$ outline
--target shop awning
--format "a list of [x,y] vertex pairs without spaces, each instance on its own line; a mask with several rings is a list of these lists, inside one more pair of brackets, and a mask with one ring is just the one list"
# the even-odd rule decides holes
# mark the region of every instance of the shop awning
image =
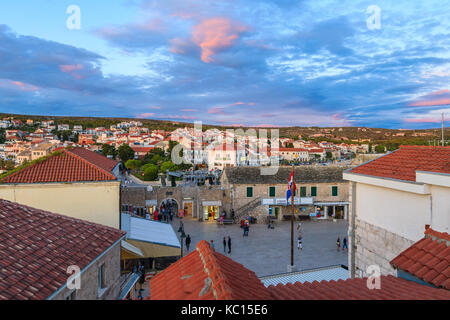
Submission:
[[171,225],[170,224],[144,219],[139,217],[135,217],[125,213],[122,213],[122,224],[121,229],[127,232],[126,240],[125,241],[141,251],[144,258],[170,257],[181,255],[181,245]]
[[135,259],[144,258],[144,255],[140,249],[127,242],[123,240],[121,242],[121,254],[122,260],[129,259]]

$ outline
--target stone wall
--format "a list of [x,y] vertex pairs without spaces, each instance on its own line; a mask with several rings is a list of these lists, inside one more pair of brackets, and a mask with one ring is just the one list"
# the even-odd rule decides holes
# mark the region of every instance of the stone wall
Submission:
[[[113,300],[118,297],[120,289],[120,277],[121,273],[120,266],[120,242],[119,242],[97,261],[81,274],[81,288],[76,291],[76,300]],[[98,268],[104,263],[105,265],[105,277],[106,291],[99,297],[98,282]],[[53,300],[65,300],[66,298],[73,290],[69,289],[66,287],[53,298]]]
[[403,251],[412,245],[414,241],[404,238],[386,230],[375,226],[356,218],[355,223],[355,264],[356,268],[355,273],[355,277],[367,276],[366,271],[367,267],[371,265],[379,265],[382,275],[396,275],[396,270],[390,265],[390,261]]

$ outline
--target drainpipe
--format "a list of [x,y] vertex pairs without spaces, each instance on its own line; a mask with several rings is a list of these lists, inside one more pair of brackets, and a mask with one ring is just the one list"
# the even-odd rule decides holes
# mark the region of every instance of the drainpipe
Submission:
[[349,268],[349,278],[355,278],[356,270],[355,254],[356,246],[355,236],[356,220],[356,182],[351,182],[351,204],[350,202],[351,207],[349,220],[349,228],[348,232],[349,248],[348,260]]

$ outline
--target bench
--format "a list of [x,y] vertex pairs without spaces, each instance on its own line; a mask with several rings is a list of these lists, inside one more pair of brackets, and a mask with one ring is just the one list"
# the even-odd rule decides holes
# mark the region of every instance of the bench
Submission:
[[[224,219],[223,222],[223,224],[233,224],[234,220],[233,222],[233,219]],[[216,222],[220,224],[220,220],[216,220],[218,221]]]

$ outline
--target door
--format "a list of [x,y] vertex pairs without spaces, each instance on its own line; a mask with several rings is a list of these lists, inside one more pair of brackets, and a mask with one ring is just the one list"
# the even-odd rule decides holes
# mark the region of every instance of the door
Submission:
[[192,216],[192,206],[193,206],[192,202],[188,202],[184,203],[184,208],[185,216]]

